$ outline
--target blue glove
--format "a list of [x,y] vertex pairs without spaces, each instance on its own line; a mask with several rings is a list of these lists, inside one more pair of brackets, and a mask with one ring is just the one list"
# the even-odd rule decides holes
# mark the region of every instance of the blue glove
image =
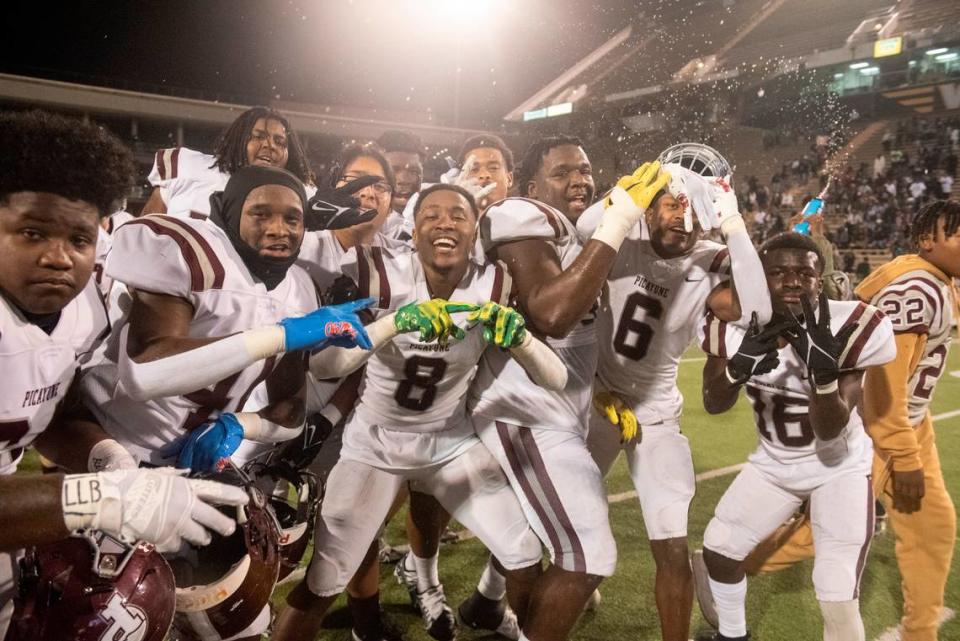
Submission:
[[194,472],[221,472],[229,461],[229,456],[237,450],[243,439],[243,428],[233,413],[223,413],[213,422],[201,426],[189,433],[183,442],[177,461],[177,468],[189,468]]
[[282,319],[279,324],[285,329],[285,351],[289,352],[303,349],[318,350],[332,345],[349,348],[356,347],[369,350],[372,346],[369,338],[356,312],[369,307],[375,302],[375,298],[367,298],[337,305],[325,306],[303,317]]

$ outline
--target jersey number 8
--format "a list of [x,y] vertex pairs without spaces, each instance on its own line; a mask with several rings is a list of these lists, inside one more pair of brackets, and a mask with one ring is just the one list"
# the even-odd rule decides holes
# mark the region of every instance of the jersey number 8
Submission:
[[414,356],[406,360],[404,364],[404,371],[405,379],[401,381],[395,393],[395,401],[402,407],[412,411],[424,411],[430,408],[434,401],[437,391],[436,386],[443,378],[447,365],[443,359]]

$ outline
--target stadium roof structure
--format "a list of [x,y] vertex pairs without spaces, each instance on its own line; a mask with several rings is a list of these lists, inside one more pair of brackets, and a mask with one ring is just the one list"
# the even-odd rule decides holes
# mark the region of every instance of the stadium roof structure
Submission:
[[505,116],[505,120],[516,121],[562,113],[654,95],[677,85],[723,81],[732,78],[761,80],[790,71],[821,66],[872,55],[873,42],[890,36],[910,34],[917,47],[959,35],[957,0],[738,0],[663,0],[653,9],[641,9],[634,20]]

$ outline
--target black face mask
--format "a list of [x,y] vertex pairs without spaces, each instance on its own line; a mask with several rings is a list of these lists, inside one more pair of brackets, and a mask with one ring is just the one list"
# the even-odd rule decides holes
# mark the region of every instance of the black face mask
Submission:
[[303,212],[307,211],[307,200],[303,183],[295,176],[286,170],[272,167],[249,166],[233,172],[223,192],[214,192],[210,198],[211,209],[210,220],[224,230],[233,246],[252,275],[260,279],[270,291],[283,281],[289,268],[295,263],[299,250],[299,244],[293,255],[287,258],[261,256],[258,250],[246,243],[241,237],[239,232],[242,209],[249,193],[259,186],[276,184],[290,188],[300,197]]

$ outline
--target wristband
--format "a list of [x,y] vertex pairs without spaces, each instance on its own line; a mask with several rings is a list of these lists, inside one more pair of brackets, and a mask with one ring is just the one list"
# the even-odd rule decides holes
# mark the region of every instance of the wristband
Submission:
[[243,429],[243,438],[262,443],[280,443],[299,436],[303,428],[303,423],[294,428],[289,428],[263,418],[257,412],[242,412],[233,414]]
[[102,529],[118,533],[122,525],[122,498],[119,486],[106,480],[101,473],[65,475],[61,490],[61,505],[66,528],[71,531],[87,528]]
[[739,386],[743,385],[746,381],[744,380],[735,379],[731,374],[729,370],[729,365],[724,370],[726,378],[732,385]]
[[120,443],[113,439],[108,438],[99,441],[93,445],[88,456],[87,469],[91,472],[109,471],[120,469],[132,469],[137,467],[136,461],[133,457]]
[[339,424],[343,418],[343,414],[337,406],[333,402],[329,402],[320,410],[319,414],[329,421],[330,425],[334,427]]
[[815,390],[816,395],[826,395],[831,394],[838,391],[838,380],[834,380],[829,383],[821,385],[814,383]]

